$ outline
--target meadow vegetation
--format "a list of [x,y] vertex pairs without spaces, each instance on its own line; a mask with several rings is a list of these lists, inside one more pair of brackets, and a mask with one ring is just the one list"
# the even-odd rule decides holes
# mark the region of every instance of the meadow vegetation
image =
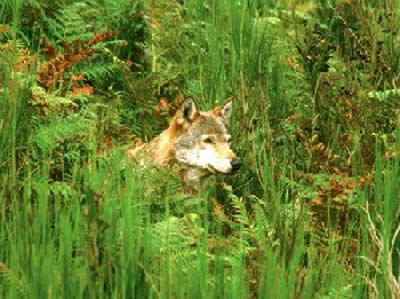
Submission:
[[[400,155],[400,2],[396,0],[118,0],[1,0],[0,9],[0,298],[204,298],[322,298],[400,298]],[[160,133],[185,98],[192,96],[202,111],[233,98],[233,114],[230,126],[233,148],[244,164],[237,175],[214,178],[209,189],[196,196],[183,194],[180,179],[171,170],[139,167],[127,159],[126,149],[141,140],[147,141]]]

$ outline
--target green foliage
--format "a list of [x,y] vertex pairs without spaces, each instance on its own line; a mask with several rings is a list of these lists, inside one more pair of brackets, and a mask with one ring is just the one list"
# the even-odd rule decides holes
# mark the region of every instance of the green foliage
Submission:
[[[399,297],[399,191],[396,183],[400,172],[399,63],[399,4],[395,1],[238,1],[234,0],[146,1],[127,0],[1,1],[0,6],[0,223],[0,298],[382,298]],[[163,129],[183,98],[192,95],[201,109],[209,109],[231,97],[234,103],[231,130],[234,150],[243,161],[240,173],[230,177],[218,177],[198,196],[183,194],[178,169],[133,164],[126,156],[126,149],[139,137],[148,141]]]

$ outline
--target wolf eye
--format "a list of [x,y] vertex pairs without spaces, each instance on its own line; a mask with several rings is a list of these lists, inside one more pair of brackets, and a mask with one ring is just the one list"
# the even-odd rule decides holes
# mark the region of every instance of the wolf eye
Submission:
[[230,136],[227,138],[227,143],[231,143],[232,139]]
[[208,137],[205,139],[204,140],[205,143],[209,143],[209,144],[213,143],[212,139],[209,137]]

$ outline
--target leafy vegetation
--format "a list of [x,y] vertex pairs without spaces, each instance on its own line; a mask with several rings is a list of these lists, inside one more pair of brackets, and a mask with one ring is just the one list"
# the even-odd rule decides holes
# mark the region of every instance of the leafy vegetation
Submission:
[[[0,298],[400,298],[400,191],[397,180],[400,175],[400,80],[400,3],[395,0],[294,0],[278,1],[201,0],[113,1],[85,0],[8,0],[0,2],[0,223]],[[186,96],[192,96],[201,109],[209,109],[231,97],[234,103],[231,127],[234,148],[243,161],[240,173],[231,177],[219,177],[199,196],[184,195],[179,179],[172,170],[135,166],[126,158],[126,149],[141,140],[147,141],[160,133]]]

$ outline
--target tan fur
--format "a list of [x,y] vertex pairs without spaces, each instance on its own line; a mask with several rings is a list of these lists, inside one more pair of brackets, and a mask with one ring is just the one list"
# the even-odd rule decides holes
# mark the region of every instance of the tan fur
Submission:
[[142,163],[149,163],[149,157],[151,156],[152,163],[156,165],[165,166],[169,164],[170,162],[174,162],[175,158],[175,144],[174,144],[176,137],[180,135],[185,128],[176,115],[171,121],[169,127],[165,130],[158,136],[149,143],[145,143],[136,148],[129,150],[128,153],[129,157]]
[[[227,115],[225,107],[231,108],[231,102],[229,106],[220,106],[205,112],[197,112],[194,104],[191,100],[186,102],[171,121],[168,128],[164,130],[161,134],[151,141],[128,151],[129,157],[142,164],[152,163],[156,165],[164,167],[173,164],[177,164],[181,166],[180,174],[185,186],[185,191],[196,193],[200,187],[206,184],[210,175],[216,173],[228,173],[233,172],[233,161],[238,160],[230,147],[229,141],[230,137],[225,126],[224,111]],[[210,155],[210,161],[208,161],[208,155]]]

